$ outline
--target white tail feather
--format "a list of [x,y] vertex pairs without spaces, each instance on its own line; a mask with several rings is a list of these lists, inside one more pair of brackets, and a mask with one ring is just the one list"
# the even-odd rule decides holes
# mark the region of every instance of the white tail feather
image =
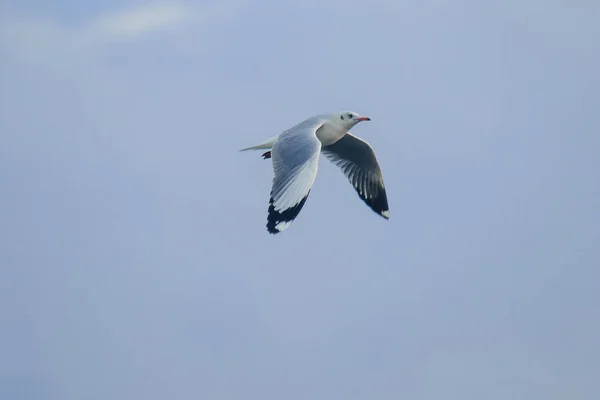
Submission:
[[254,150],[265,149],[271,149],[278,138],[278,136],[274,136],[261,143],[254,146],[253,146],[239,150],[240,151]]

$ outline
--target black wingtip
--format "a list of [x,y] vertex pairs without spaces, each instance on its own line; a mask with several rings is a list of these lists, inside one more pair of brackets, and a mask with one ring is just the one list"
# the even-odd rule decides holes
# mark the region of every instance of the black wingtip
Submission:
[[376,213],[385,219],[389,221],[389,208],[385,188],[382,187],[377,191],[373,197],[368,198],[363,195],[357,190],[356,191],[359,197],[362,200]]
[[276,234],[281,232],[287,228],[292,221],[296,218],[303,207],[310,193],[310,190],[305,197],[298,203],[294,206],[289,208],[282,211],[277,211],[274,206],[272,197],[270,198],[268,211],[267,224],[266,226],[269,233],[272,234]]

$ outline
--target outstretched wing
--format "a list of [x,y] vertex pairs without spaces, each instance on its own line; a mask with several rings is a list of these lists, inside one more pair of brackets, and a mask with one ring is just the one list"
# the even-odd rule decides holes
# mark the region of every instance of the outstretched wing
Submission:
[[273,235],[286,229],[297,216],[306,202],[317,173],[321,144],[316,135],[316,131],[324,124],[320,121],[307,121],[307,123],[301,124],[283,133],[274,145],[271,151],[274,175],[268,210],[267,229]]
[[341,168],[341,169],[355,189],[359,196],[371,209],[385,218],[389,220],[389,210],[386,192],[380,167],[373,150],[368,143],[348,133],[343,138],[331,145],[325,146],[322,149],[323,154],[334,164]]

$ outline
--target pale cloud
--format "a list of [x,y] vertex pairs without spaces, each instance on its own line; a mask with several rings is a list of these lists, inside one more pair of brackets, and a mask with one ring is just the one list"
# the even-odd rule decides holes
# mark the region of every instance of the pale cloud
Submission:
[[83,52],[117,42],[132,42],[159,35],[175,40],[182,40],[186,33],[207,29],[213,26],[224,23],[240,9],[242,2],[236,1],[227,1],[201,5],[193,2],[165,1],[144,4],[128,8],[102,12],[74,26],[65,23],[54,16],[46,15],[38,16],[18,15],[0,17],[0,49],[29,58],[47,57],[49,53],[58,55]]
[[89,28],[97,35],[108,38],[118,38],[131,39],[140,37],[151,33],[160,32],[201,22],[204,18],[204,14],[210,13],[211,10],[200,10],[184,3],[177,2],[153,3],[130,9],[111,13],[98,17]]

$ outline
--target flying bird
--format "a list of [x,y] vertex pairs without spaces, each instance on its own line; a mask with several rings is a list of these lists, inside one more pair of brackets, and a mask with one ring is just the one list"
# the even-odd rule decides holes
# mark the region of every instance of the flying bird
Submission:
[[254,146],[243,149],[239,151],[269,149],[261,155],[265,159],[272,159],[274,175],[270,196],[266,226],[269,233],[276,234],[285,230],[298,215],[307,199],[317,174],[319,154],[323,153],[331,162],[339,167],[353,186],[361,199],[375,212],[384,218],[389,220],[389,208],[381,170],[373,150],[369,144],[348,132],[353,127],[361,121],[370,121],[369,117],[361,116],[355,112],[345,111],[346,112],[313,116],[282,133]]

